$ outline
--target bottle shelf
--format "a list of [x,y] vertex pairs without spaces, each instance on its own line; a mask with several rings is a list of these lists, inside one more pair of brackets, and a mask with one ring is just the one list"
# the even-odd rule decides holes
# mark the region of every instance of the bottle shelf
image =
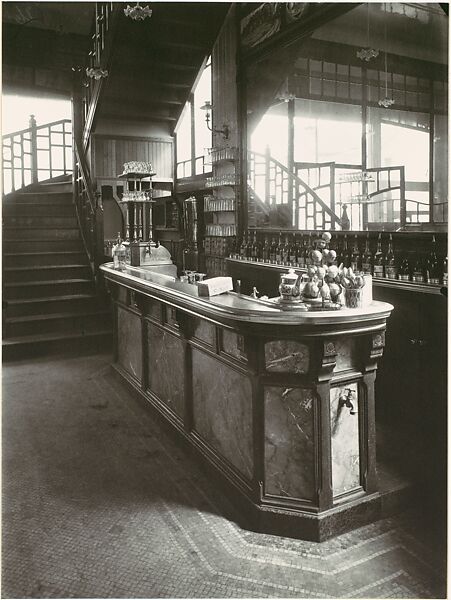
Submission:
[[[391,287],[404,290],[439,295],[444,286],[443,284],[438,284],[418,283],[410,281],[406,281],[395,279],[374,277],[374,275],[372,280],[374,285],[384,287]],[[261,268],[282,271],[292,268],[300,272],[306,272],[307,268],[302,266],[287,264],[280,264],[263,262],[261,259],[255,261],[248,259],[242,259],[234,257],[226,257],[226,260],[232,263],[246,265]]]

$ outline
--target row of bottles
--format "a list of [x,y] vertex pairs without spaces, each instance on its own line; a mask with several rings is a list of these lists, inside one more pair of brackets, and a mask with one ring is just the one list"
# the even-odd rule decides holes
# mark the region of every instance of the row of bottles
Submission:
[[[426,256],[415,255],[412,259],[405,255],[395,254],[393,239],[390,233],[387,247],[383,248],[382,241],[382,234],[379,234],[375,251],[371,251],[369,234],[367,234],[363,250],[359,246],[359,239],[356,234],[351,242],[345,233],[341,244],[332,242],[330,246],[337,251],[336,264],[351,267],[353,271],[372,275],[376,278],[383,278],[421,283],[438,284],[447,285],[447,258],[439,259],[437,255],[435,235],[433,236],[431,246]],[[283,237],[280,231],[278,236],[265,236],[263,241],[259,240],[254,231],[233,246],[230,256],[237,259],[263,263],[302,268],[307,266],[307,260],[312,247],[312,234],[288,234]]]

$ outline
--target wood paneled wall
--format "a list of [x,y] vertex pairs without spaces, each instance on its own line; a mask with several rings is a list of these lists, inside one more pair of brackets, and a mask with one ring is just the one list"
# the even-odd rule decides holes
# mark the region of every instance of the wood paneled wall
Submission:
[[230,129],[229,139],[225,144],[221,134],[214,134],[214,146],[238,146],[238,130],[237,123],[238,117],[236,80],[237,76],[237,41],[236,6],[232,6],[227,16],[213,49],[212,55],[213,79],[212,84],[213,120],[213,127],[221,129],[226,122]]
[[132,161],[150,161],[155,172],[157,178],[173,178],[173,141],[169,138],[145,138],[105,135],[94,135],[94,157],[93,164],[94,178],[114,178],[123,172],[124,163]]

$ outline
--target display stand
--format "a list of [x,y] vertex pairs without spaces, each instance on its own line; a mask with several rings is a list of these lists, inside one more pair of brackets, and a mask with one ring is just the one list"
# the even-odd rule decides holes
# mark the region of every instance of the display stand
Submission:
[[[124,192],[121,201],[126,206],[125,215],[125,242],[130,246],[130,256],[136,248],[137,257],[132,266],[151,266],[157,270],[161,267],[164,272],[168,272],[168,268],[163,267],[171,265],[170,271],[176,273],[176,268],[173,264],[168,250],[153,239],[153,228],[152,211],[155,201],[152,196],[152,177],[156,172],[129,172],[125,171],[117,177],[124,180]],[[143,183],[148,183],[149,187],[144,187]]]

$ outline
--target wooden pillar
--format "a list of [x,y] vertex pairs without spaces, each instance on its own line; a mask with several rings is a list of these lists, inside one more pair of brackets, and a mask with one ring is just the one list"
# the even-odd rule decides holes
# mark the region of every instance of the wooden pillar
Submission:
[[375,412],[375,401],[374,386],[377,366],[377,362],[382,356],[385,345],[385,331],[379,331],[366,338],[365,362],[362,366],[363,380],[360,389],[359,397],[363,401],[361,405],[362,409],[359,412],[359,419],[361,474],[361,482],[362,486],[367,493],[375,493],[378,489],[378,485],[376,465],[376,435]]
[[316,439],[315,458],[315,471],[317,494],[317,504],[320,511],[333,507],[331,447],[330,402],[330,383],[336,363],[337,349],[333,340],[324,339],[318,342],[319,364],[316,378],[317,382],[316,389],[317,398],[315,420]]
[[[38,183],[38,164],[37,141],[37,127],[35,117],[32,113],[30,116],[29,124],[31,131],[31,173],[32,183]],[[13,159],[12,167],[14,172],[14,157]]]

